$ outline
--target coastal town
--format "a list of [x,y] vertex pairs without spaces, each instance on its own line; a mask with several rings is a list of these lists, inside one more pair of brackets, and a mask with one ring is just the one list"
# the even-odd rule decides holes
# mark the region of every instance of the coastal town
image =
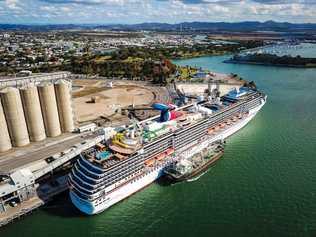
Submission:
[[[209,38],[205,35],[169,33],[150,32],[142,31],[137,32],[105,31],[59,31],[37,32],[20,32],[12,31],[0,33],[0,73],[3,75],[15,74],[21,71],[42,72],[48,72],[64,70],[68,70],[78,73],[78,68],[81,73],[96,74],[95,70],[91,70],[92,64],[100,64],[107,63],[110,71],[120,70],[113,68],[112,62],[120,64],[141,64],[151,60],[155,63],[161,63],[163,59],[184,58],[208,55],[219,55],[261,46],[265,43],[261,40],[224,41],[222,40]],[[101,71],[101,75],[108,76],[109,72],[105,73]],[[123,71],[122,76],[128,76]],[[140,72],[136,75],[131,75],[140,77]],[[114,72],[115,76],[121,76]],[[84,67],[85,71],[79,69]],[[84,63],[75,63],[79,61]]]
[[36,70],[43,67],[56,66],[60,66],[64,64],[70,63],[71,57],[80,57],[85,54],[106,55],[123,47],[144,47],[151,48],[164,46],[167,47],[190,46],[196,43],[204,43],[199,40],[195,40],[190,37],[171,35],[157,35],[151,36],[143,33],[119,32],[80,32],[76,33],[68,32],[45,32],[41,33],[31,32],[24,33],[18,32],[5,32],[0,35],[1,41],[0,47],[1,57],[0,62],[1,68],[5,73],[5,68],[14,69],[21,69]]

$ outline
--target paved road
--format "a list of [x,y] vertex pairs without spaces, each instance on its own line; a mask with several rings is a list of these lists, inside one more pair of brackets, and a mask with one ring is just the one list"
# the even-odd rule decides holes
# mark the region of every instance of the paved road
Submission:
[[52,145],[28,152],[24,154],[17,156],[12,156],[8,155],[3,157],[0,157],[0,173],[8,173],[18,168],[25,166],[30,163],[36,161],[42,160],[55,154],[64,150],[68,149],[72,146],[85,140],[87,139],[80,136],[77,136],[77,137],[69,139],[57,144]]

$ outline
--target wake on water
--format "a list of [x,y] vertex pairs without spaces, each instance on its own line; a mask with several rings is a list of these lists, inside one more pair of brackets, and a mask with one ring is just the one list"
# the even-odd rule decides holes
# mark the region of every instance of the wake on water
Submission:
[[192,182],[196,181],[206,173],[207,173],[208,169],[207,171],[203,172],[199,175],[195,177],[191,178],[193,179],[188,179],[187,182]]

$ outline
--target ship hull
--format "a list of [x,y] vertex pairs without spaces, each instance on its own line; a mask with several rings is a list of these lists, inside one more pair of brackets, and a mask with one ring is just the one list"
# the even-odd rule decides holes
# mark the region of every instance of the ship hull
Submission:
[[90,215],[97,214],[102,212],[111,206],[119,202],[135,193],[149,185],[159,178],[163,173],[163,168],[166,166],[161,166],[163,167],[159,167],[150,173],[144,176],[137,179],[133,182],[126,184],[107,195],[105,198],[100,198],[99,204],[94,204],[86,200],[84,200],[77,196],[74,192],[70,191],[70,197],[73,204],[81,211],[86,214]]
[[[116,189],[95,201],[91,202],[88,200],[81,199],[76,193],[70,190],[70,197],[73,204],[82,212],[88,215],[92,215],[97,214],[102,212],[113,205],[119,202],[128,197],[152,183],[164,174],[163,169],[171,162],[166,162],[165,164],[158,167],[152,171],[125,184],[117,188]],[[249,111],[248,115],[240,121],[230,127],[215,135],[211,137],[207,140],[198,145],[198,149],[193,148],[194,152],[191,151],[183,152],[182,157],[190,157],[194,153],[201,151],[207,145],[219,140],[223,140],[227,138],[235,133],[249,123],[261,109],[265,103],[265,100],[259,106]]]

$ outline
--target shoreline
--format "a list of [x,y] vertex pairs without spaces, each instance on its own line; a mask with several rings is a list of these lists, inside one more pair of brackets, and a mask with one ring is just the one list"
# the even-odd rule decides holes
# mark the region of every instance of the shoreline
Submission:
[[226,60],[222,61],[225,63],[234,64],[246,64],[251,65],[268,66],[283,67],[300,68],[304,69],[309,68],[316,68],[316,65],[314,66],[301,65],[287,64],[278,64],[258,62],[246,61],[227,60]]
[[197,55],[193,55],[178,57],[171,57],[168,59],[173,60],[182,60],[195,58],[206,57],[220,56],[229,55],[233,54],[233,52],[227,52],[223,53],[218,53],[212,54],[214,53],[208,53]]

